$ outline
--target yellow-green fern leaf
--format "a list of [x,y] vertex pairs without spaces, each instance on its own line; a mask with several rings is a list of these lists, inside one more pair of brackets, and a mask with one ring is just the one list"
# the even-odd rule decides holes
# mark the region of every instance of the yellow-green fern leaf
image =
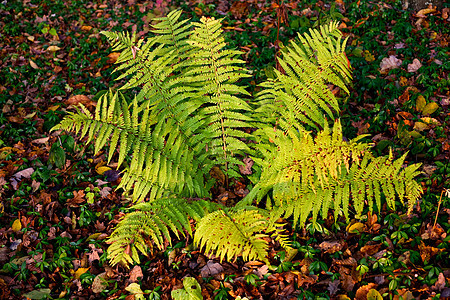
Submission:
[[207,215],[199,221],[194,237],[194,242],[207,253],[211,252],[217,256],[222,260],[224,259],[231,260],[241,255],[245,261],[258,259],[267,262],[267,252],[268,244],[265,239],[267,236],[264,232],[267,227],[267,217],[262,214],[258,209],[252,208],[235,210],[218,210]]

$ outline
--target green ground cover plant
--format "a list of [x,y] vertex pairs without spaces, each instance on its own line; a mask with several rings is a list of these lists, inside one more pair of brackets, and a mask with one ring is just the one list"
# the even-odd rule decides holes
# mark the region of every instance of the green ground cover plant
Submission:
[[[386,298],[399,299],[447,297],[448,291],[449,222],[448,171],[449,165],[448,10],[405,11],[399,1],[380,3],[361,2],[281,1],[275,3],[259,1],[176,1],[96,3],[85,1],[0,2],[0,65],[0,294],[0,298],[12,299],[79,298],[124,298],[169,299],[172,290],[183,289],[183,277],[194,277],[201,286],[203,296],[219,299],[283,297],[305,299],[346,297],[360,299],[379,294]],[[265,89],[259,85],[268,79],[275,79],[278,68],[275,57],[296,37],[331,20],[339,21],[340,30],[348,40],[346,54],[352,66],[353,80],[349,87],[349,96],[341,89],[331,89],[340,104],[338,115],[341,123],[343,140],[350,141],[358,137],[362,143],[370,143],[374,158],[387,156],[392,148],[393,158],[399,158],[408,151],[403,167],[421,162],[419,180],[424,193],[408,217],[406,207],[396,202],[396,211],[391,211],[382,197],[379,212],[370,213],[365,205],[358,220],[350,207],[350,223],[343,217],[334,218],[332,209],[325,218],[307,217],[304,227],[285,224],[283,234],[289,235],[291,250],[284,250],[276,240],[269,237],[266,255],[270,266],[254,261],[210,259],[193,246],[192,236],[181,234],[179,239],[171,233],[172,246],[165,244],[162,251],[155,247],[149,257],[140,256],[141,263],[128,268],[109,266],[106,240],[133,203],[117,188],[124,176],[116,171],[117,152],[108,165],[108,152],[96,152],[95,146],[70,134],[48,132],[81,102],[92,113],[102,94],[94,95],[110,87],[115,90],[124,84],[125,80],[114,81],[122,72],[112,72],[119,53],[112,52],[102,31],[135,32],[138,38],[151,37],[152,17],[162,17],[175,8],[183,8],[181,19],[199,23],[202,16],[222,18],[226,49],[242,51],[243,68],[250,71],[238,81],[252,96]],[[250,191],[261,176],[255,163],[253,174],[221,181],[223,170],[205,175],[216,182],[207,200],[217,205],[231,208]],[[248,144],[253,158],[264,159],[262,153],[256,152],[253,143]],[[130,100],[135,98],[134,90],[124,94]],[[129,168],[131,160],[125,158],[122,168]],[[257,206],[265,209],[267,201],[263,199]],[[252,97],[244,96],[254,109]],[[248,129],[244,132],[254,138],[254,132]],[[334,118],[329,118],[331,131]]]

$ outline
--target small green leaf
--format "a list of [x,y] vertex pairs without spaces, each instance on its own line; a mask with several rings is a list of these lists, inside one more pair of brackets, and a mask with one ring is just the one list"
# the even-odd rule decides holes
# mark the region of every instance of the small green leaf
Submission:
[[87,203],[89,204],[93,204],[94,202],[94,200],[95,194],[91,192],[90,192],[86,194]]
[[67,151],[72,152],[75,144],[75,142],[73,137],[69,135],[66,135],[61,138],[62,142],[62,145]]
[[57,32],[55,28],[51,28],[49,31],[49,34],[53,35],[51,36],[56,36],[57,34]]
[[64,165],[66,161],[66,157],[65,152],[59,145],[58,143],[54,143],[51,148],[49,155],[49,161],[51,164],[55,164],[57,168],[62,168]]

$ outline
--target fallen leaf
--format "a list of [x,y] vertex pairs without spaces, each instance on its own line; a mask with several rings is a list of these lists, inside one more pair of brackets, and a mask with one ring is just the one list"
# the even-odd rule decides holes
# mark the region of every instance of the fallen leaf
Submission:
[[22,225],[19,219],[16,219],[13,223],[12,227],[11,227],[13,231],[17,233],[18,232],[22,229]]
[[105,272],[98,274],[94,279],[91,288],[94,294],[95,293],[99,293],[106,289],[108,287],[108,283],[107,281],[108,277],[106,273],[107,272]]
[[441,125],[439,121],[437,119],[429,117],[422,117],[421,120],[422,121],[427,124],[432,125],[440,126]]
[[113,188],[109,187],[106,186],[102,188],[99,193],[102,198],[106,198],[110,193],[112,189]]
[[401,75],[399,82],[400,86],[404,87],[405,86],[408,84],[408,81],[406,77],[402,76]]
[[143,291],[141,289],[140,285],[136,283],[132,283],[124,289],[131,293],[135,295],[143,295]]
[[357,233],[355,234],[362,233],[364,231],[365,225],[359,222],[356,223],[347,225],[347,232],[352,233]]
[[246,2],[234,1],[231,6],[229,12],[235,19],[241,19],[248,14],[249,10],[249,3]]
[[0,160],[3,160],[9,155],[13,152],[14,148],[10,147],[4,147],[0,149]]
[[254,161],[249,157],[243,159],[244,165],[239,165],[239,169],[241,174],[244,175],[250,175],[252,174],[252,170],[251,169],[254,163]]
[[36,181],[37,180],[33,180],[31,185],[32,189],[32,192],[34,192],[38,190],[40,186],[41,183]]
[[360,287],[356,292],[355,296],[355,300],[366,300],[370,297],[368,297],[369,293],[377,285],[374,283],[367,283],[369,284]]
[[416,15],[416,17],[421,18],[426,18],[427,13],[428,14],[436,11],[436,9],[432,8],[427,8],[425,9],[419,10]]
[[86,199],[84,198],[85,196],[85,194],[83,190],[75,191],[77,190],[73,191],[74,197],[68,200],[67,203],[69,206],[74,207],[78,207],[78,203],[79,204],[83,203]]
[[34,169],[30,167],[30,168],[25,169],[14,174],[13,177],[10,178],[11,183],[15,191],[18,187],[18,184],[23,178],[28,179],[29,179],[34,172]]
[[358,129],[357,134],[358,135],[365,134],[367,133],[370,126],[371,125],[367,122],[363,120],[362,120],[355,122],[356,121],[352,121],[352,126]]
[[372,256],[380,250],[381,244],[375,244],[373,245],[366,245],[362,247],[361,246],[360,252],[365,256]]
[[442,11],[442,18],[445,20],[449,18],[449,16],[450,8],[446,7],[448,8],[443,8]]
[[343,289],[348,292],[352,291],[354,287],[356,282],[352,277],[351,275],[345,273],[340,271],[340,282]]
[[143,277],[143,273],[141,267],[137,265],[133,267],[133,268],[129,273],[131,283],[132,282],[137,282],[138,280],[138,278],[142,278]]
[[320,244],[319,243],[319,248],[326,253],[330,253],[332,254],[338,251],[342,250],[343,246],[344,245],[337,241],[327,242],[329,241],[325,241]]
[[90,268],[90,267],[86,268],[78,268],[77,271],[74,272],[74,277],[75,279],[79,279],[81,275],[87,272]]
[[422,112],[426,105],[426,101],[424,97],[421,95],[419,95],[416,100],[416,110],[420,112]]
[[421,238],[425,240],[428,239],[436,240],[441,239],[445,239],[447,235],[445,231],[439,223],[435,223],[437,224],[434,226],[430,224],[427,224],[426,230],[421,236]]
[[415,300],[416,298],[410,291],[405,289],[395,291],[399,294],[393,296],[395,297],[392,299],[394,300]]
[[46,137],[37,139],[31,141],[31,143],[42,144],[44,144],[48,142],[49,138],[50,137]]
[[375,289],[371,289],[367,294],[367,300],[383,300],[383,298],[381,294],[376,290]]
[[426,105],[422,111],[422,114],[425,115],[430,115],[436,111],[439,107],[439,105],[435,102],[431,102]]
[[[100,259],[100,255],[104,252],[102,251],[104,250],[95,248],[95,245],[91,244],[89,244],[90,249],[91,247],[91,252],[88,253],[88,260],[91,265],[95,260],[99,261]],[[100,234],[98,238],[97,236],[97,240],[101,240],[101,236]]]
[[81,103],[82,104],[85,106],[89,106],[92,105],[92,101],[87,96],[83,95],[75,95],[66,100],[65,103],[68,105],[73,105],[75,106]]
[[375,59],[374,55],[369,52],[371,51],[365,50],[363,54],[365,59],[367,62],[371,62],[375,60]]
[[49,297],[51,292],[51,290],[47,288],[43,288],[45,289],[34,290],[23,295],[21,296],[30,299],[37,299],[35,300],[41,299],[45,299]]
[[33,60],[29,59],[30,66],[34,69],[39,69],[39,67]]
[[120,56],[120,52],[114,52],[110,53],[107,57],[109,58],[107,61],[107,63],[115,63],[119,57]]
[[112,169],[109,167],[105,166],[101,166],[95,169],[96,171],[99,175],[103,175],[106,171],[110,171]]
[[35,112],[28,114],[23,117],[25,119],[29,119],[33,118],[36,114],[36,112]]
[[83,25],[81,28],[81,30],[86,32],[90,31],[93,27],[91,26]]
[[19,180],[23,178],[29,179],[34,172],[34,170],[31,166],[30,168],[25,169],[14,174],[13,176],[17,179]]
[[413,129],[419,131],[423,131],[429,128],[429,125],[426,124],[422,122],[415,122],[414,125]]
[[46,51],[55,52],[61,49],[60,47],[56,46],[52,45],[54,46],[50,46],[46,49],[48,50]]
[[330,293],[331,296],[335,295],[339,289],[340,280],[339,282],[339,280],[335,280],[331,282],[330,282],[327,288],[327,289]]
[[209,260],[205,266],[200,270],[202,278],[203,277],[208,277],[216,275],[220,273],[224,270],[221,264],[217,263],[213,263],[215,262],[213,260]]
[[388,70],[397,68],[401,66],[402,62],[402,60],[396,58],[396,57],[392,55],[387,58],[383,58],[383,59],[380,65],[381,72]]
[[443,274],[444,273],[440,273],[439,272],[438,279],[432,287],[431,285],[431,290],[438,291],[440,291],[445,288],[446,282],[446,280]]
[[422,66],[421,62],[416,58],[415,58],[411,64],[408,64],[407,69],[408,72],[417,72]]
[[422,241],[421,244],[417,247],[419,247],[420,255],[422,259],[423,262],[426,263],[430,261],[430,259],[438,253],[444,250],[445,249],[440,249],[430,246],[426,246]]

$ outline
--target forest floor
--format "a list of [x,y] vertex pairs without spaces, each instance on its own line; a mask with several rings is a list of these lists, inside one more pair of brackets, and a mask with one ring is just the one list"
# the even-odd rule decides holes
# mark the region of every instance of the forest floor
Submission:
[[[180,287],[184,276],[193,276],[201,285],[204,299],[309,299],[450,299],[450,76],[450,11],[448,7],[411,12],[403,9],[399,1],[278,1],[182,1],[150,1],[27,0],[0,2],[0,130],[0,299],[137,299],[142,295],[147,299],[169,299],[171,290]],[[397,157],[408,151],[407,164],[421,163],[423,195],[410,216],[400,202],[394,212],[384,205],[380,212],[366,212],[362,219],[334,223],[326,220],[290,232],[297,254],[288,258],[281,249],[272,249],[270,255],[271,267],[257,261],[218,262],[197,251],[187,251],[185,240],[161,252],[155,252],[130,269],[108,266],[105,241],[130,204],[116,187],[120,180],[120,173],[106,163],[103,153],[94,155],[93,148],[65,133],[48,131],[79,103],[93,108],[97,93],[115,85],[118,74],[112,72],[117,55],[111,50],[101,30],[136,31],[139,37],[149,33],[151,19],[165,14],[176,7],[184,10],[184,17],[197,20],[204,15],[222,19],[228,45],[244,52],[243,57],[254,75],[249,82],[254,87],[273,72],[277,47],[277,19],[280,23],[279,40],[284,44],[310,28],[336,19],[348,41],[347,56],[353,68],[351,95],[343,101],[341,116],[346,138],[368,133],[375,154],[386,155],[391,148]]]

